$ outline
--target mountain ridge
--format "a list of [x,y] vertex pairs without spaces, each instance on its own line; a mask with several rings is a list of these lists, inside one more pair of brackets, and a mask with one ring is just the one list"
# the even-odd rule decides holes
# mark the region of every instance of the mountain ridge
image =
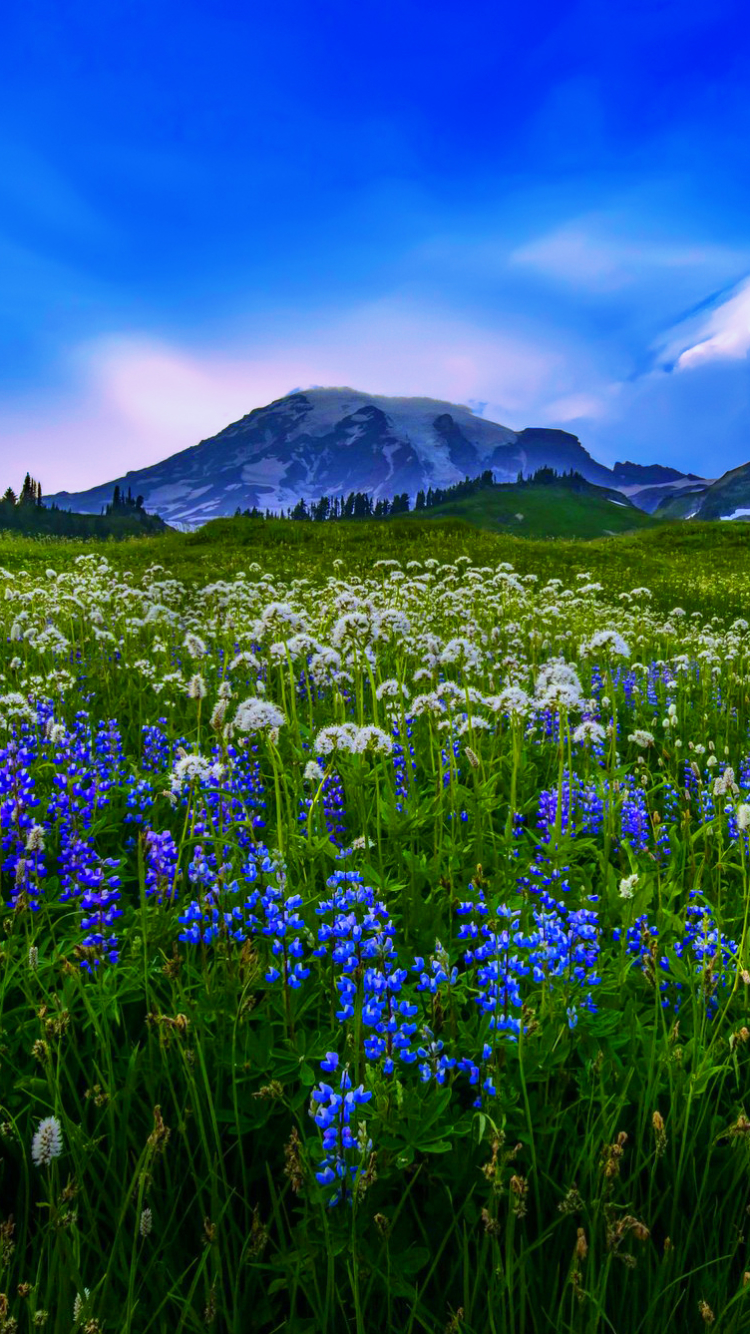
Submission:
[[622,491],[637,506],[640,492],[656,493],[653,508],[666,493],[689,482],[688,475],[656,465],[646,465],[647,477],[669,475],[655,487],[640,476],[644,465],[619,464],[620,474],[595,460],[575,434],[553,427],[527,427],[517,431],[476,414],[468,406],[425,397],[391,397],[367,394],[347,386],[293,391],[262,407],[255,408],[214,435],[157,463],[81,492],[59,492],[47,498],[52,504],[95,514],[110,500],[116,485],[142,495],[147,508],[174,526],[191,528],[242,509],[286,510],[298,502],[355,490],[368,492],[375,500],[406,491],[411,495],[430,486],[448,486],[490,468],[498,482],[512,482],[545,466],[562,473],[575,470],[592,483]]

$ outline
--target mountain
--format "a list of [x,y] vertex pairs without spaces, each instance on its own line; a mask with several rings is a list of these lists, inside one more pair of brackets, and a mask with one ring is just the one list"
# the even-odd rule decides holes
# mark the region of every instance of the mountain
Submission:
[[[545,466],[560,472],[574,470],[594,484],[625,490],[635,505],[646,481],[632,473],[639,465],[617,465],[631,470],[632,481],[617,480],[615,472],[596,462],[574,434],[551,428],[526,428],[518,432],[474,414],[469,407],[427,398],[401,398],[370,395],[348,388],[315,388],[294,392],[250,413],[211,437],[158,463],[84,492],[62,492],[47,499],[63,508],[96,514],[111,498],[115,484],[143,496],[146,507],[174,526],[193,528],[212,518],[255,507],[277,511],[327,495],[367,490],[375,500],[432,486],[447,486],[491,468],[498,482],[512,482]],[[679,473],[661,484],[666,488],[680,487],[688,478]]]
[[659,506],[658,516],[671,517],[694,518],[701,520],[733,520],[750,518],[750,462],[729,471],[706,487],[700,494],[672,500]]
[[694,474],[684,474],[673,468],[656,464],[652,465],[641,465],[627,461],[615,463],[613,471],[615,479],[628,485],[659,485],[678,481],[684,478],[691,481],[700,481]]

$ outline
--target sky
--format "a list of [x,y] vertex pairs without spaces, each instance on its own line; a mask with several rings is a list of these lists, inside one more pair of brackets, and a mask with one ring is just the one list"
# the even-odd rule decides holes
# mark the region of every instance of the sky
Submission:
[[430,396],[464,404],[514,429],[545,425],[573,431],[600,461],[659,462],[713,477],[750,459],[750,16],[737,0],[628,0],[537,3],[352,0],[202,0],[25,0],[0,16],[0,484],[17,487],[28,468],[47,492],[82,489],[169,456],[299,386],[343,385],[378,394]]

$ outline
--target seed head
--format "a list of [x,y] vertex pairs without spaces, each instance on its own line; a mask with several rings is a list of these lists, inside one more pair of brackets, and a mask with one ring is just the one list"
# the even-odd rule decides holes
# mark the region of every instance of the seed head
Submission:
[[31,1152],[32,1158],[36,1166],[48,1166],[54,1158],[59,1157],[62,1151],[62,1132],[60,1123],[57,1117],[53,1116],[43,1119],[40,1123],[32,1139]]

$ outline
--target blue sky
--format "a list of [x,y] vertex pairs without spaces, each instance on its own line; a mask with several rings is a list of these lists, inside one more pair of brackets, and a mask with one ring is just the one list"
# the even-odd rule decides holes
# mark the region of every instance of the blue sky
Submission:
[[337,0],[333,3],[137,0],[94,6],[90,0],[30,0],[5,9],[0,25],[0,458],[3,487],[31,469],[48,491],[91,485],[184,448],[297,386],[345,384],[376,393],[427,395],[467,403],[513,428],[546,424],[572,429],[598,458],[664,462],[713,476],[750,458],[750,382],[750,17],[741,3],[662,0],[534,4]]

